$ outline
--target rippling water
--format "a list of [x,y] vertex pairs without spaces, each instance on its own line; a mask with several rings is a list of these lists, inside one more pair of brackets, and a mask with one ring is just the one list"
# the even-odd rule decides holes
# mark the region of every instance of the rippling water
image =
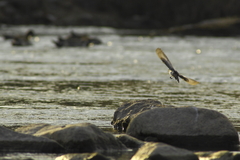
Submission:
[[[240,126],[240,38],[208,37],[201,37],[187,36],[183,37],[169,36],[145,36],[119,35],[119,30],[108,28],[86,27],[56,27],[34,26],[20,26],[16,27],[2,28],[0,33],[24,32],[30,28],[35,30],[41,40],[28,47],[12,47],[9,41],[0,40],[0,107],[1,111],[0,118],[1,125],[12,126],[24,125],[34,123],[67,124],[85,122],[89,122],[101,127],[107,128],[111,127],[110,123],[114,112],[123,102],[135,99],[157,99],[164,103],[179,106],[193,106],[207,108],[219,111],[228,117],[238,130]],[[52,42],[59,35],[65,35],[72,31],[88,34],[92,36],[97,37],[103,41],[102,45],[85,48],[56,48]],[[169,78],[167,67],[162,63],[155,53],[155,49],[159,47],[162,48],[176,69],[185,76],[195,79],[202,83],[195,86],[191,86],[184,82],[179,83]],[[121,33],[131,33],[127,30],[121,30]]]

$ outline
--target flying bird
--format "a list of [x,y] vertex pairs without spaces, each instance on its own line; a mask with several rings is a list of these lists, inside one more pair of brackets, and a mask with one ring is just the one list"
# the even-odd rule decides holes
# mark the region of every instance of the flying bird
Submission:
[[193,85],[199,84],[200,83],[192,79],[186,77],[180,74],[176,71],[168,58],[160,48],[157,48],[156,51],[156,53],[158,56],[162,61],[169,69],[169,73],[171,80],[173,76],[177,81],[179,84],[179,77],[188,83],[188,84]]

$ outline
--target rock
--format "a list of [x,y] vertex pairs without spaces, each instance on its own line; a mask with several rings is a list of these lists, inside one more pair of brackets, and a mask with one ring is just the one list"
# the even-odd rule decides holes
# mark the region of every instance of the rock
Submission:
[[213,160],[239,160],[240,158],[240,152],[232,152],[224,150],[223,151],[213,152],[215,153],[209,152],[196,152],[195,154],[202,159]]
[[193,107],[184,107],[180,108],[158,108],[152,109],[141,114],[134,118],[129,125],[126,133],[141,140],[157,141],[180,147],[198,150],[218,150],[220,149],[235,150],[239,143],[238,134],[237,132],[231,123],[225,116],[218,112],[213,110]]
[[112,121],[111,124],[115,127],[113,128],[119,131],[119,132],[123,131],[127,131],[126,130],[131,120],[138,115],[143,112],[157,107],[165,107],[162,103],[156,100],[148,99],[146,100],[138,100],[125,103],[114,112],[114,116]]
[[21,133],[34,135],[35,134],[38,132],[40,133],[54,129],[58,128],[61,126],[56,126],[48,124],[42,123],[38,124],[32,124],[25,126],[20,127],[15,129],[15,131]]
[[58,157],[54,160],[109,160],[111,159],[99,153],[84,153],[80,154],[76,153],[74,154],[66,154]]
[[149,142],[142,146],[137,152],[131,159],[132,160],[171,160],[198,160],[198,158],[193,152],[183,149],[175,147],[162,143],[153,143]]
[[[120,141],[115,138],[112,134],[103,132],[103,131],[96,126],[92,124],[86,123],[82,123],[78,124],[75,124],[63,126],[52,126],[46,125],[45,128],[43,124],[39,125],[36,125],[35,129],[34,130],[34,126],[30,126],[28,132],[26,128],[27,127],[17,129],[17,131],[33,133],[34,136],[42,136],[56,141],[60,144],[65,148],[67,152],[81,152],[79,153],[88,152],[94,152],[99,151],[99,152],[103,151],[108,152],[119,150],[125,150],[127,149]],[[38,132],[36,128],[40,129],[38,130]]]
[[126,134],[120,134],[115,136],[118,140],[120,140],[127,148],[136,149],[134,148],[139,148],[146,143],[133,137]]
[[31,135],[19,133],[13,131],[4,127],[0,126],[0,151],[3,152],[28,152],[55,153],[63,152],[63,147],[61,146],[56,142],[52,140],[42,137],[36,137]]

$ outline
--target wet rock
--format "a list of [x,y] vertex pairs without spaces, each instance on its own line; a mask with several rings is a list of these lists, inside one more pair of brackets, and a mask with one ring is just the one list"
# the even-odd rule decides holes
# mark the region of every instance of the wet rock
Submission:
[[132,160],[147,160],[145,159],[152,160],[198,160],[198,158],[193,152],[183,149],[175,147],[162,143],[151,143],[149,142],[142,146],[137,152],[131,159]]
[[[16,130],[22,132],[27,133],[27,132],[31,133],[35,133],[32,135],[37,136],[42,136],[56,141],[60,144],[65,148],[67,152],[89,152],[104,151],[109,152],[119,150],[125,150],[126,148],[120,141],[115,138],[112,134],[103,132],[103,131],[96,126],[92,124],[86,123],[83,123],[79,124],[75,124],[63,126],[52,126],[46,125],[44,128],[44,125],[37,125],[34,129],[34,126],[29,127],[29,131],[28,132],[25,126],[23,130],[20,128]],[[37,132],[37,128],[39,129]]]
[[220,149],[235,150],[239,143],[238,134],[237,132],[231,123],[225,116],[220,113],[216,111],[207,109],[192,107],[184,107],[180,108],[160,108],[152,109],[143,113],[139,115],[131,121],[126,132],[128,134],[141,140],[156,141],[167,143],[175,146],[192,149],[201,150],[218,150]]
[[225,151],[212,152],[196,152],[195,154],[202,159],[213,160],[239,160],[240,158],[240,152],[234,152],[223,150]]
[[136,149],[134,148],[139,148],[146,143],[133,137],[126,134],[120,134],[115,136],[118,140],[120,140],[127,148]]
[[54,160],[111,160],[111,159],[99,153],[84,153],[80,154],[76,153],[74,154],[66,154],[58,157]]
[[125,103],[114,112],[114,116],[112,121],[111,124],[115,127],[113,128],[119,131],[126,131],[127,128],[131,120],[138,115],[143,112],[147,110],[154,109],[152,108],[166,107],[167,106],[162,105],[163,104],[159,101],[151,99],[146,99],[148,100],[138,100]]
[[57,126],[44,123],[39,123],[41,124],[31,124],[29,125],[16,128],[15,131],[20,133],[29,134],[33,135],[39,133],[43,133],[43,132],[55,129],[57,129],[62,126]]
[[58,47],[86,47],[96,45],[98,45],[102,43],[101,40],[100,40],[96,38],[92,38],[87,35],[83,34],[79,34],[74,32],[71,32],[70,35],[69,35],[66,37],[65,38],[59,37],[57,41],[53,41],[54,44]]
[[0,151],[3,152],[33,152],[52,153],[56,153],[63,152],[63,147],[62,147],[56,142],[47,138],[41,137],[36,137],[31,135],[19,133],[13,131],[4,127],[0,126]]

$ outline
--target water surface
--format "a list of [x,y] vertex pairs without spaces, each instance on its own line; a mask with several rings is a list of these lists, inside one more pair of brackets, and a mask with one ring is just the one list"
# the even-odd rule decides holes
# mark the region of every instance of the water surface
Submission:
[[[239,72],[240,68],[240,38],[222,37],[201,37],[187,36],[183,37],[171,36],[134,36],[126,34],[119,36],[119,30],[110,28],[92,27],[56,27],[34,26],[20,26],[16,27],[1,28],[1,33],[7,33],[24,32],[30,28],[35,30],[41,41],[35,42],[33,46],[25,47],[12,47],[9,41],[0,40],[0,108],[1,112],[0,117],[1,124],[7,126],[19,126],[35,123],[47,123],[56,125],[89,122],[103,128],[111,128],[111,122],[114,112],[122,103],[130,100],[147,99],[156,99],[165,104],[180,106],[194,106],[216,110],[226,115],[238,130],[240,130],[240,76]],[[76,32],[88,34],[92,36],[97,37],[103,41],[102,45],[85,48],[78,47],[72,48],[56,48],[52,42],[60,35],[66,35],[73,30]],[[178,84],[176,81],[169,78],[167,67],[160,60],[155,53],[155,49],[159,47],[162,48],[176,69],[184,75],[202,83],[193,87],[182,81]],[[127,29],[125,33],[130,33]]]

